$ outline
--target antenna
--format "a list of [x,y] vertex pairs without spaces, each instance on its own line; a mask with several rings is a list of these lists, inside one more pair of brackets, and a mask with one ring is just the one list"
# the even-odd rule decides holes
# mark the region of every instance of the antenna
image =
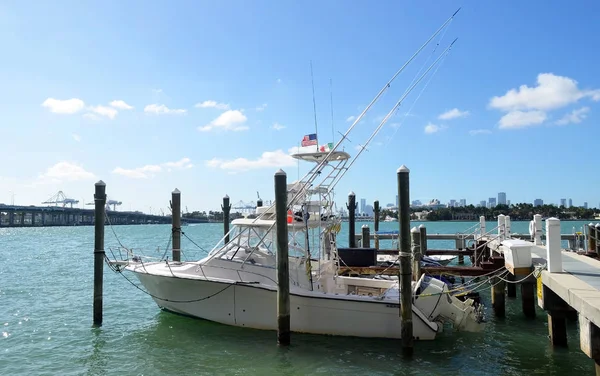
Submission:
[[331,112],[331,116],[332,134],[332,143],[335,142],[334,137],[335,132],[334,125],[334,119],[333,104],[332,85],[332,80],[330,77],[330,98]]
[[317,142],[317,146],[316,144],[317,151],[319,150],[318,137],[317,114],[316,111],[315,88],[314,90],[314,78],[313,73],[312,60],[310,61],[311,75],[312,90],[313,98],[314,119],[315,123],[315,131]]

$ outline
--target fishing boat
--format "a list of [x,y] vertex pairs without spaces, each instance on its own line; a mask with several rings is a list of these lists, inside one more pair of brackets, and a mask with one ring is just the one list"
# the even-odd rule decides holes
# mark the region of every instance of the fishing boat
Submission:
[[[401,294],[412,294],[413,335],[416,339],[432,340],[448,323],[457,330],[478,331],[483,330],[483,307],[470,299],[462,301],[452,295],[447,283],[425,275],[413,282],[410,291],[400,291],[398,280],[381,278],[340,276],[339,271],[343,260],[338,252],[337,239],[342,224],[334,203],[334,188],[364,149],[352,157],[340,147],[371,106],[375,103],[403,68],[401,68],[357,118],[339,141],[324,148],[316,145],[316,134],[304,136],[308,148],[291,156],[300,161],[313,165],[304,177],[287,185],[287,220],[285,224],[288,230],[291,330],[295,332],[360,337],[400,338],[399,304]],[[204,258],[194,261],[145,261],[142,257],[134,256],[126,263],[125,270],[134,273],[158,306],[164,310],[233,326],[269,330],[277,329],[276,307],[277,303],[277,222],[275,214],[276,204],[257,207],[254,216],[232,220],[231,229]],[[375,130],[365,145],[373,138],[405,98],[440,59],[440,57],[414,82]],[[430,40],[448,23],[449,19]]]
[[[341,224],[340,218],[334,215],[333,195],[324,182],[309,188],[301,180],[288,185],[288,199],[290,203],[288,215],[291,323],[291,331],[308,333],[364,337],[400,338],[400,322],[398,315],[400,293],[397,280],[339,276],[340,259],[337,250],[336,240]],[[126,268],[137,276],[159,307],[165,310],[235,326],[272,330],[276,329],[277,276],[276,271],[276,231],[275,206],[256,208],[257,219],[242,218],[232,221],[229,241],[223,240],[203,259],[192,262],[131,262]],[[464,302],[450,295],[448,286],[440,280],[423,275],[412,287],[413,303],[412,307],[415,339],[432,340],[448,321],[456,330],[477,331],[482,329],[482,308],[469,299]],[[330,153],[318,152],[292,155],[297,159],[315,162],[330,172],[323,181],[334,181],[351,157],[345,152],[337,151]]]

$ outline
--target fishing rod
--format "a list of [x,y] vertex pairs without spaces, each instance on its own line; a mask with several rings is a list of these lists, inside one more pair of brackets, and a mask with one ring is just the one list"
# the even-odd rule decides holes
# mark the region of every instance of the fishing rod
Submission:
[[347,138],[350,133],[354,128],[362,119],[371,108],[391,85],[391,84],[397,77],[420,53],[453,19],[460,10],[460,8],[454,12],[452,16],[447,19],[429,38],[404,64],[392,77],[384,86],[357,118],[355,119],[353,123],[342,136],[342,137],[322,160],[322,161],[312,168],[300,181],[307,180],[303,183],[303,187],[299,191],[288,203],[288,207],[294,205],[306,187],[309,187],[320,173],[323,166],[327,164],[331,155],[332,155]]
[[438,57],[428,68],[409,88],[388,113],[381,122],[368,139],[365,144],[360,149],[356,156],[352,160],[349,166],[345,168],[343,172],[335,178],[334,182],[331,184],[330,189],[333,189],[350,168],[372,140],[379,132],[383,126],[384,126],[404,100],[433,68],[441,59],[447,55],[458,38],[456,38]]
[[[404,64],[392,77],[384,86],[369,104],[355,120],[353,123],[342,136],[342,137],[320,162],[311,169],[299,182],[301,186],[298,191],[287,204],[288,210],[296,204],[301,196],[306,193],[305,189],[311,186],[323,168],[328,163],[331,156],[347,138],[356,125],[360,122],[365,115],[391,85],[391,84],[397,77],[420,53],[440,32],[446,28],[460,10],[459,8],[434,32]],[[253,223],[263,218],[267,212],[271,212],[276,203],[272,203],[268,209],[258,215],[253,221]],[[275,224],[274,222],[267,230],[263,238],[271,231]],[[222,237],[222,242],[233,229],[231,229],[229,233]]]

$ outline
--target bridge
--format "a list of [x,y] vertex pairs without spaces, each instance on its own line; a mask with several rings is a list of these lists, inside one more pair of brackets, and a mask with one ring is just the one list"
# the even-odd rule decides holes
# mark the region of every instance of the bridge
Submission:
[[[81,226],[94,225],[94,209],[89,209],[72,208],[67,206],[45,206],[47,207],[8,205],[0,204],[0,227],[36,227],[59,226]],[[107,211],[107,223],[114,225],[164,224],[171,223],[171,216],[151,215],[136,211]],[[185,221],[189,223],[200,223],[207,222],[207,220],[186,218]]]

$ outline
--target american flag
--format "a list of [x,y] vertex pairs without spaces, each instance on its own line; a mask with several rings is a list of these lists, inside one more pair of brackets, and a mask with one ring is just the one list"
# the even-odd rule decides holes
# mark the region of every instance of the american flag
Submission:
[[316,134],[312,134],[306,135],[304,136],[301,143],[302,147],[310,146],[313,145],[317,145],[317,134],[315,133]]

